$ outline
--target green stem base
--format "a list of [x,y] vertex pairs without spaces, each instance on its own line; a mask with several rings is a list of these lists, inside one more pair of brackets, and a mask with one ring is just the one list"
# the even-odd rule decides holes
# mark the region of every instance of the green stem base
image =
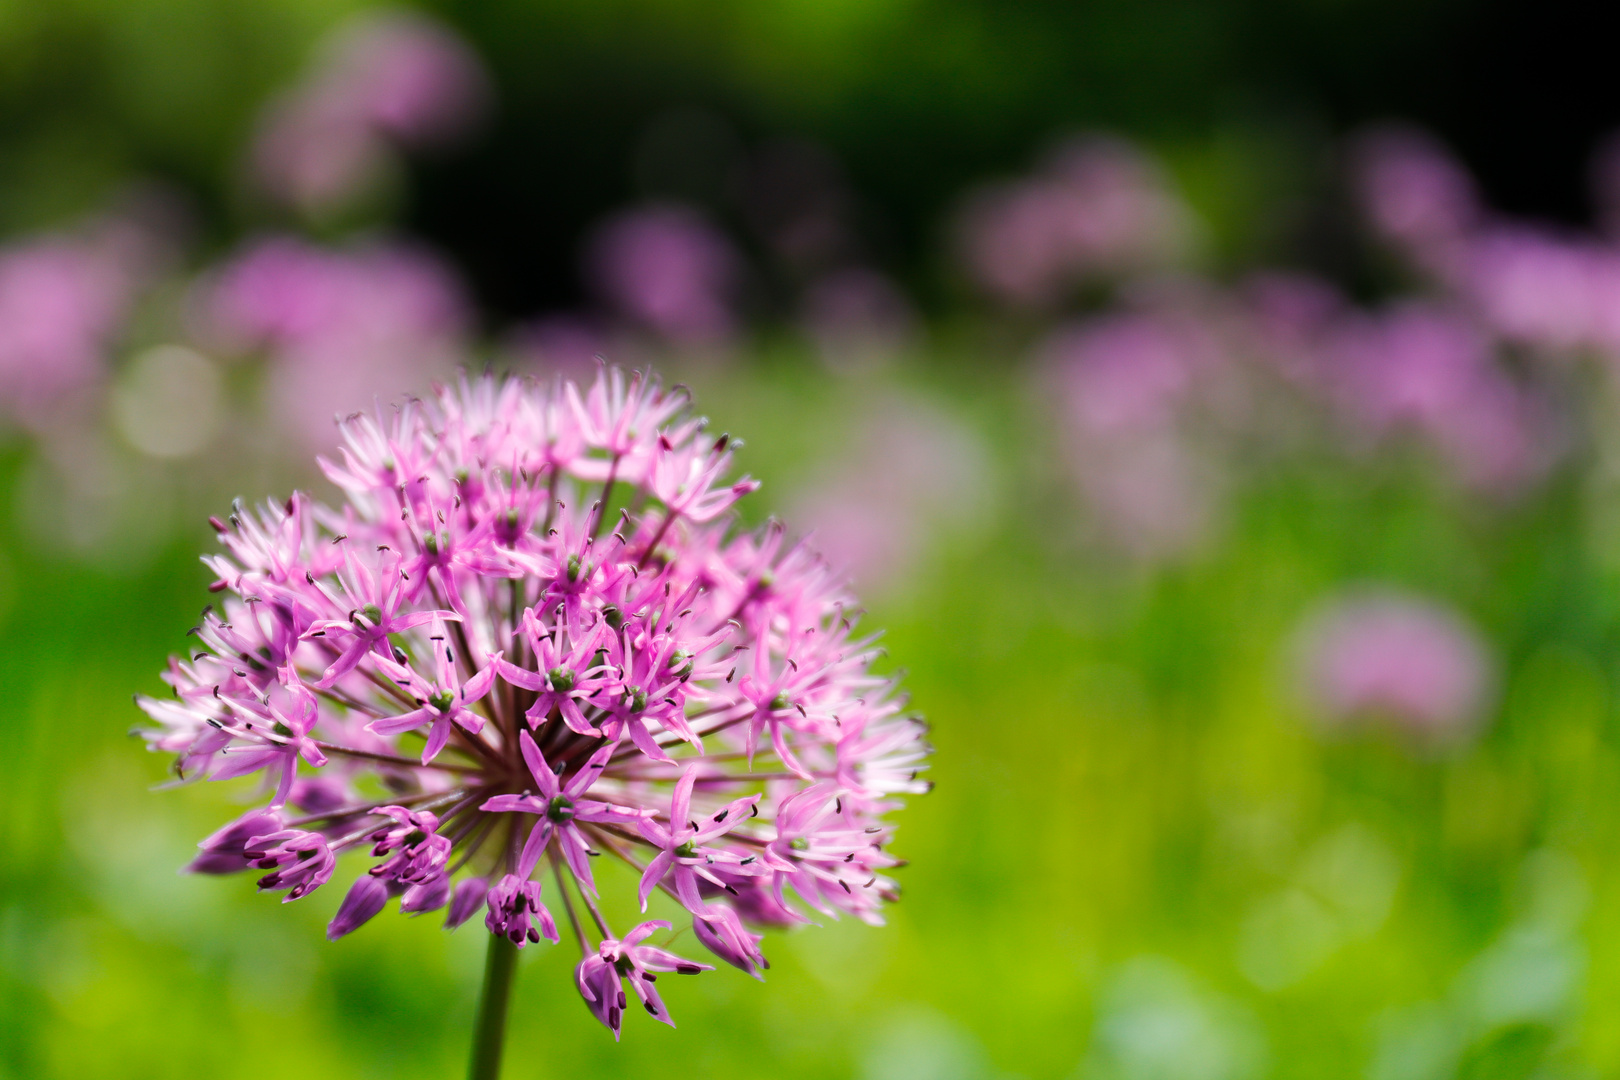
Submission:
[[476,1022],[468,1080],[498,1080],[501,1067],[505,1028],[512,981],[518,950],[506,937],[491,934],[487,953],[485,975]]

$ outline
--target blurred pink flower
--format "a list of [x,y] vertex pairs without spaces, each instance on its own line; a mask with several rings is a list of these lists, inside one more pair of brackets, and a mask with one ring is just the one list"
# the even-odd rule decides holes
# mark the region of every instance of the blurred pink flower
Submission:
[[1547,436],[1533,400],[1495,360],[1489,339],[1476,323],[1451,311],[1419,304],[1408,304],[1385,313],[1347,318],[1336,329],[1330,344],[1331,388],[1345,416],[1376,439],[1404,429],[1430,437],[1464,482],[1484,490],[1516,489],[1537,476],[1548,463]]
[[1335,287],[1317,278],[1291,273],[1268,272],[1256,275],[1242,286],[1239,307],[1248,345],[1258,359],[1296,385],[1315,387],[1322,379],[1321,344],[1328,330],[1342,318],[1348,303]]
[[[1411,128],[1384,128],[1365,134],[1353,148],[1361,200],[1374,228],[1470,312],[1482,331],[1533,348],[1540,356],[1557,358],[1592,349],[1620,357],[1620,251],[1609,241],[1531,224],[1493,220],[1481,205],[1470,175],[1432,137]],[[1593,181],[1600,212],[1613,220],[1620,205],[1620,141],[1599,149],[1593,165]]]
[[1352,146],[1352,170],[1358,196],[1373,228],[1427,271],[1444,273],[1457,259],[1455,247],[1479,221],[1480,209],[1472,177],[1438,141],[1418,129],[1392,125],[1373,129],[1361,135]]
[[1186,251],[1191,235],[1189,211],[1170,189],[1157,167],[1127,142],[1091,136],[1061,146],[1032,177],[984,188],[965,203],[957,224],[959,256],[972,280],[995,300],[1018,308],[1051,305],[1084,278],[1117,276],[1174,264]]
[[740,257],[726,238],[706,222],[696,210],[677,204],[659,204],[625,212],[600,227],[588,242],[585,261],[587,277],[595,292],[617,313],[680,345],[705,345],[717,343],[730,335],[734,325],[732,306],[740,268]]
[[794,517],[813,528],[816,545],[831,566],[869,588],[893,587],[929,555],[929,543],[980,518],[990,494],[990,467],[987,451],[977,434],[957,419],[922,399],[891,393],[875,401],[857,421],[842,457],[794,500]]
[[459,37],[443,25],[411,12],[391,11],[371,14],[344,28],[331,44],[318,78],[321,95],[346,102],[349,111],[407,146],[424,146],[455,138],[476,122],[489,101],[488,77],[478,57]]
[[1453,743],[1470,736],[1482,718],[1492,690],[1492,667],[1485,644],[1456,611],[1430,600],[1387,590],[1332,599],[1305,620],[1299,635],[1301,669],[1309,701],[1325,722],[1337,726],[1384,720],[1425,743]]
[[256,175],[267,194],[309,213],[326,210],[355,198],[394,166],[390,142],[408,148],[428,147],[458,137],[481,117],[490,96],[489,79],[476,55],[447,28],[420,15],[401,11],[371,12],[340,28],[324,45],[306,79],[272,104],[263,121],[251,156]]
[[1552,354],[1602,347],[1620,356],[1620,250],[1555,235],[1551,231],[1525,226],[1502,226],[1483,231],[1474,239],[1462,287],[1494,332]]
[[268,115],[252,150],[252,166],[255,182],[275,201],[314,216],[345,205],[379,186],[398,166],[386,143],[352,115],[317,101],[294,99],[278,102]]
[[333,416],[371,405],[374,387],[420,385],[427,376],[450,367],[464,352],[463,334],[469,320],[467,303],[452,273],[432,255],[399,244],[329,250],[285,237],[261,240],[225,265],[201,293],[204,332],[228,351],[261,348],[272,357],[269,392],[272,411],[313,446],[324,447],[334,440]]
[[106,371],[106,351],[121,328],[135,284],[129,266],[113,251],[82,238],[53,236],[0,249],[0,410],[25,425],[44,422],[40,412],[70,392],[100,381]]
[[1213,456],[1194,439],[1188,414],[1212,375],[1223,367],[1224,356],[1209,328],[1196,320],[1125,313],[1059,329],[1039,347],[1038,359],[1060,414],[1065,455],[1100,535],[1134,557],[1154,562],[1186,553],[1208,535],[1216,511],[1221,472]]

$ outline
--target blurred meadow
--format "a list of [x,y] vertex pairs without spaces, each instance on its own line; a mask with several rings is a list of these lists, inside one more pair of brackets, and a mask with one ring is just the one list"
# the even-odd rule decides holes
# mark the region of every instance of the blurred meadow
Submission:
[[587,376],[595,354],[687,383],[764,489],[741,504],[749,525],[778,513],[850,574],[932,734],[934,790],[897,814],[904,895],[882,929],[848,921],[766,934],[763,986],[728,968],[668,988],[677,1031],[631,1016],[619,1045],[580,1005],[568,946],[524,950],[506,1056],[507,1076],[1154,1080],[1591,1078],[1620,1075],[1620,1020],[1603,1006],[1620,972],[1620,99],[1602,75],[1609,29],[1575,6],[1372,0],[1095,3],[458,0],[404,9],[337,0],[58,0],[0,4],[0,697],[6,773],[0,803],[0,1077],[457,1076],[466,1063],[484,931],[393,917],[327,944],[337,888],[283,907],[242,876],[181,876],[198,843],[251,798],[247,780],[159,789],[169,765],[127,735],[207,597],[208,515],[299,486],[332,496],[313,459],[334,445],[333,415],[396,400],[462,368]]

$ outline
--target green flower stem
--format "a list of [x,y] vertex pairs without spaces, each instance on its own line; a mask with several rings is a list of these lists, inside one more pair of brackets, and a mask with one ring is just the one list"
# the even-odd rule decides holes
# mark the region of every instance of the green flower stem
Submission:
[[512,981],[518,952],[517,947],[504,936],[491,934],[487,956],[484,982],[478,1011],[468,1080],[498,1080],[501,1067],[505,1028]]

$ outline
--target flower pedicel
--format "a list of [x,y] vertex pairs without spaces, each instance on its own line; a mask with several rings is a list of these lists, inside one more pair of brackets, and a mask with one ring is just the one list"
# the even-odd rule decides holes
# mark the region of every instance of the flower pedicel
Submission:
[[637,908],[661,889],[693,919],[696,942],[752,975],[766,966],[754,926],[804,920],[793,899],[824,915],[850,914],[875,924],[896,893],[887,814],[903,794],[925,792],[923,723],[906,712],[892,680],[870,671],[879,650],[856,630],[852,597],[806,547],[785,545],[781,526],[734,533],[729,510],[756,482],[727,479],[734,441],[709,436],[681,390],[605,368],[589,390],[483,376],[401,406],[389,420],[356,414],[343,421],[340,458],[321,464],[347,500],[334,509],[301,494],[214,522],[227,553],[205,558],[225,599],[194,631],[201,647],[166,672],[175,699],[137,699],[156,726],[145,732],[150,749],[174,753],[180,780],[261,775],[270,799],[202,842],[195,872],[265,871],[258,885],[298,899],[329,881],[337,853],[367,849],[375,862],[353,882],[327,934],[351,933],[396,897],[407,914],[445,908],[450,928],[484,910],[493,970],[510,971],[510,948],[558,938],[556,905],[583,953],[575,981],[590,1011],[618,1035],[628,989],[655,1019],[672,1022],[652,984],[656,973],[712,969],[645,942],[665,921],[613,928],[598,901],[597,860],[627,862],[639,879]]

